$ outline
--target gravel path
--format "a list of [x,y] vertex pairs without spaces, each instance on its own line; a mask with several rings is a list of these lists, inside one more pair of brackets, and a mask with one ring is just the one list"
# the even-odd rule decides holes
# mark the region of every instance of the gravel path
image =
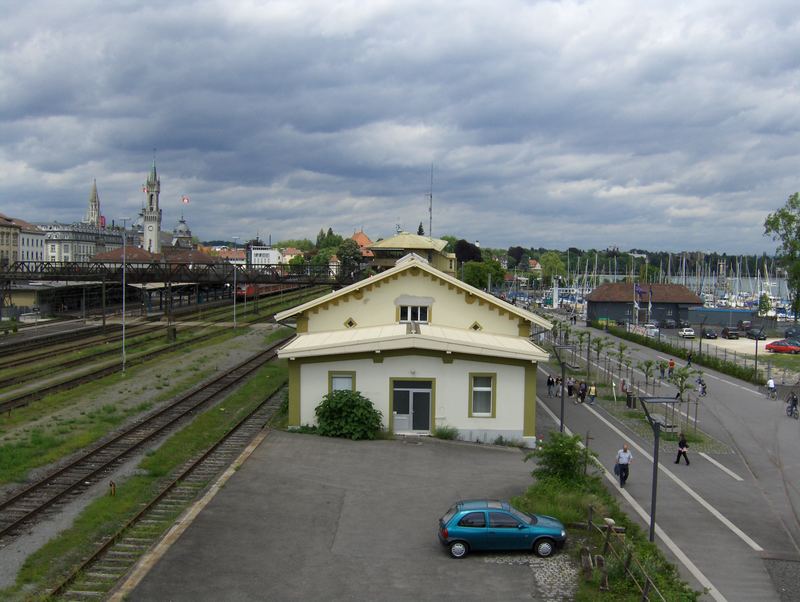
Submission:
[[[194,352],[189,362],[185,355],[159,360],[156,366],[146,366],[129,372],[126,380],[95,393],[78,403],[56,413],[62,420],[99,408],[113,400],[114,405],[132,407],[154,399],[165,386],[185,382],[184,389],[188,389],[234,366],[265,347],[264,339],[275,326],[267,324],[253,327],[245,334],[219,344],[209,346]],[[74,497],[69,503],[59,506],[58,510],[30,527],[20,536],[12,540],[0,541],[0,588],[12,585],[23,562],[28,556],[61,531],[70,526],[77,515],[95,498],[107,494],[108,480],[120,483],[136,472],[139,462],[151,449],[157,449],[170,434],[152,442],[98,482]],[[0,438],[0,442],[13,440],[34,425],[27,424]],[[4,498],[14,490],[21,488],[25,484],[14,484],[0,489],[0,498]],[[31,480],[54,469],[54,464],[30,472]],[[33,423],[45,427],[54,424],[53,416],[48,416]],[[155,380],[164,385],[157,388],[150,385]],[[166,399],[149,411],[168,403]],[[64,458],[59,464],[67,463],[70,458]],[[133,421],[138,417],[132,416],[125,424]]]

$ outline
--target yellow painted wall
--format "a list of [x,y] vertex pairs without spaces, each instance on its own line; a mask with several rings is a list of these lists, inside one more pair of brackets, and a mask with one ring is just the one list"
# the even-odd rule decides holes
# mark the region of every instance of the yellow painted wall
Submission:
[[308,319],[308,333],[343,330],[349,318],[354,320],[358,328],[378,326],[397,323],[397,301],[402,296],[433,298],[429,322],[433,325],[467,329],[477,322],[482,326],[482,332],[513,336],[519,336],[519,318],[506,312],[501,315],[497,307],[488,303],[418,269],[413,268],[397,275],[396,279],[386,279],[368,290],[364,289],[323,307],[306,312]]

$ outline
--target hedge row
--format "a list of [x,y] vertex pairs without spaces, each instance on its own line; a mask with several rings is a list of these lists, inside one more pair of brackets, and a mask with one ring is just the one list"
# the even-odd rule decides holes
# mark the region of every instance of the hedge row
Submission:
[[[753,369],[733,362],[723,360],[717,357],[704,354],[694,354],[692,358],[693,364],[700,365],[745,381],[760,385],[765,384],[766,380],[762,371],[755,375]],[[603,325],[594,321],[591,326],[597,329],[606,331],[614,336],[678,357],[686,359],[688,350],[665,341],[629,332],[623,328]]]

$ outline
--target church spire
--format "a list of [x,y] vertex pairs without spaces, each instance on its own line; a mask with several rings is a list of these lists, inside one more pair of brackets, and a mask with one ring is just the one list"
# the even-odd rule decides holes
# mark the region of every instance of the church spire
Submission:
[[159,207],[160,181],[157,175],[155,158],[154,156],[152,168],[144,188],[146,199],[145,207],[142,212],[143,222],[143,245],[144,249],[152,253],[160,253],[161,249],[160,240],[160,236],[162,213]]
[[96,179],[94,179],[90,195],[87,212],[85,217],[84,222],[92,225],[99,228],[101,223],[100,210],[100,202],[96,183]]

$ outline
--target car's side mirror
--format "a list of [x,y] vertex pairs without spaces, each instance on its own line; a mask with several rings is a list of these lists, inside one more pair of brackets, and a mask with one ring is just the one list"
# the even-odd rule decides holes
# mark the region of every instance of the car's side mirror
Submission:
[[525,528],[525,525],[522,524],[518,524],[518,529],[521,530]]

